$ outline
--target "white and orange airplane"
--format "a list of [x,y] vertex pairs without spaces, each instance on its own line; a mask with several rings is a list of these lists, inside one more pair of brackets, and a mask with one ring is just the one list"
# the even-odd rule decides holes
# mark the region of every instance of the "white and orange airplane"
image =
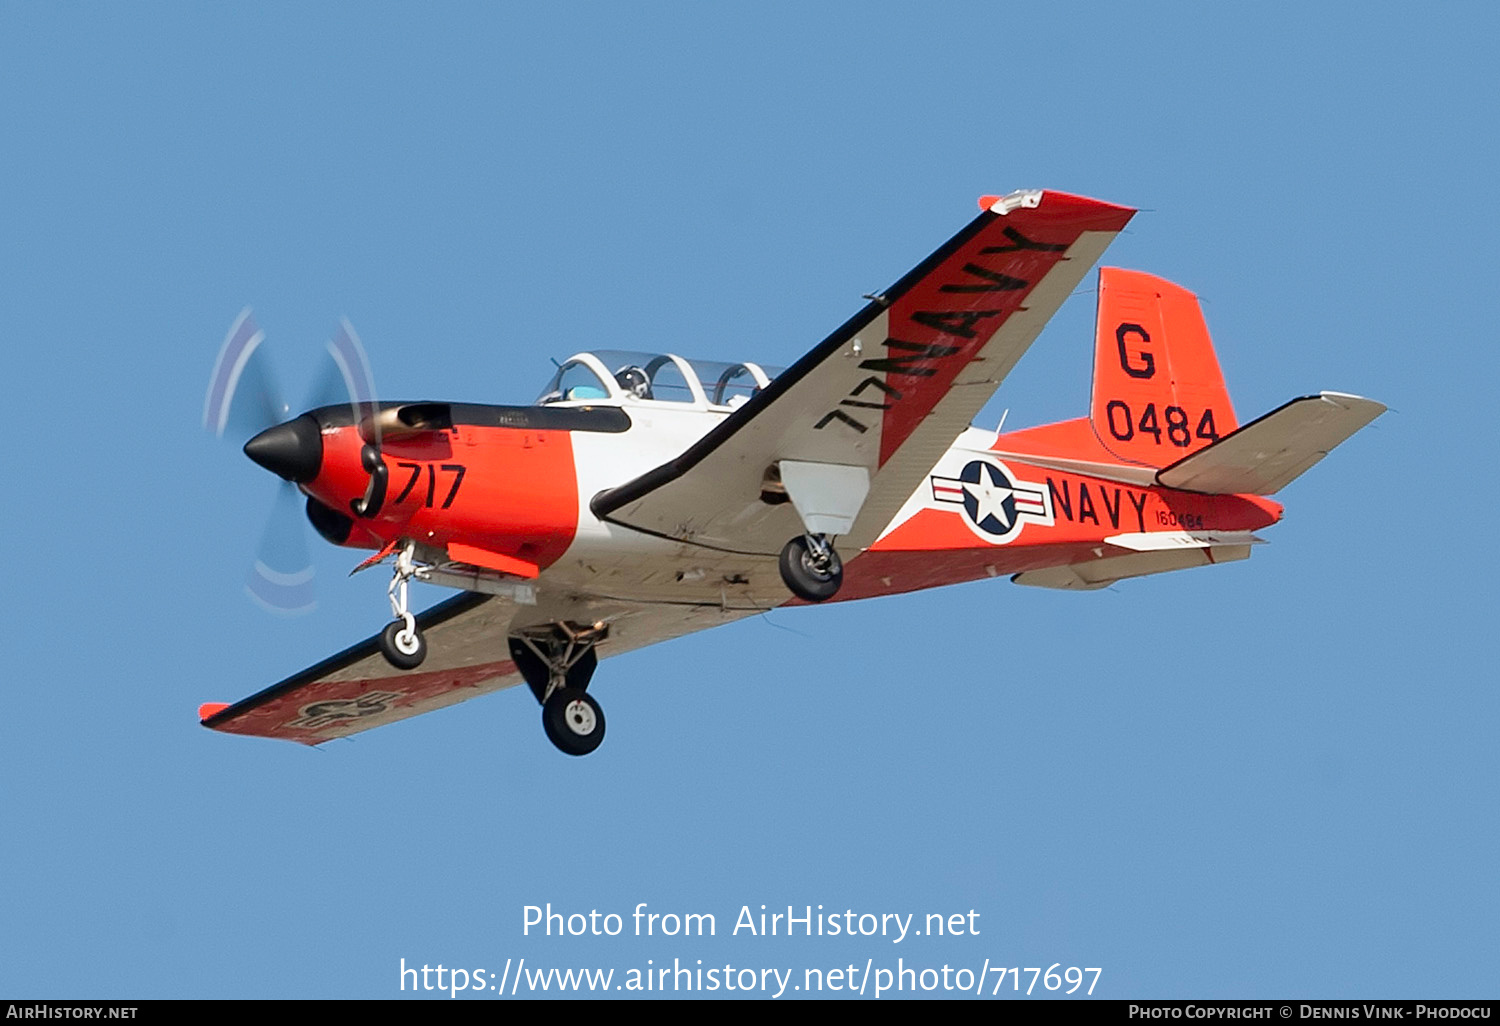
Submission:
[[[788,369],[689,360],[670,354],[583,352],[563,363],[534,406],[375,401],[353,332],[342,330],[330,347],[354,398],[264,429],[244,446],[248,457],[299,487],[316,530],[333,544],[376,551],[365,565],[392,558],[391,622],[382,633],[235,704],[204,704],[200,720],[213,730],[319,743],[525,682],[541,705],[545,733],[562,752],[582,756],[600,745],[606,721],[588,687],[599,659],[789,604],[871,598],[1005,574],[1018,584],[1067,589],[1096,589],[1126,578],[1242,559],[1283,511],[1271,496],[1385,409],[1372,400],[1331,392],[1299,398],[1243,426],[1236,420],[1195,295],[1156,276],[1112,268],[1100,269],[1092,400],[1088,417],[1002,434],[969,423],[1135,211],[1051,190],[982,197],[980,215]],[[226,339],[209,393],[204,422],[222,432],[238,381],[263,336],[244,315]],[[464,593],[414,615],[406,594],[412,580],[461,589]],[[263,572],[264,585],[298,589],[302,581]]]

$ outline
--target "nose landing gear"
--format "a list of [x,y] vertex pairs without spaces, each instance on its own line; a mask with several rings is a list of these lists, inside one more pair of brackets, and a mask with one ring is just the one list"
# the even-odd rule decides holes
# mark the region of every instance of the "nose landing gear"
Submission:
[[408,584],[416,572],[414,560],[415,543],[408,542],[397,554],[392,580],[388,592],[394,619],[382,632],[379,643],[382,654],[391,665],[402,670],[411,670],[420,665],[426,657],[427,645],[408,603]]

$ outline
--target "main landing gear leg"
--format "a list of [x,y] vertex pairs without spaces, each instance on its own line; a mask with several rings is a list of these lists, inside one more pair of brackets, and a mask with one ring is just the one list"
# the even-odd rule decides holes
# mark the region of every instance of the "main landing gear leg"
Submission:
[[513,660],[542,707],[543,729],[553,744],[566,754],[580,756],[594,751],[603,740],[606,726],[602,710],[586,690],[597,664],[596,644],[608,635],[608,624],[598,623],[585,626],[565,621],[528,630],[510,638],[509,645]]
[[415,546],[411,541],[398,551],[392,580],[388,592],[394,620],[383,631],[380,637],[380,649],[387,661],[398,669],[407,670],[416,668],[424,659],[427,651],[426,642],[408,605],[408,583],[416,573],[413,557]]
[[786,543],[780,555],[779,568],[784,582],[794,595],[808,602],[821,602],[833,597],[841,587],[843,567],[838,555],[826,535],[809,533],[792,539]]

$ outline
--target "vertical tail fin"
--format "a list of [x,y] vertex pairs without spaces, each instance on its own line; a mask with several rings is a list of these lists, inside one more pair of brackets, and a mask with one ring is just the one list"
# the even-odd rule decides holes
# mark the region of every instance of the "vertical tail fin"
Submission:
[[1121,460],[1156,467],[1169,465],[1227,435],[1238,426],[1196,295],[1149,273],[1102,267],[1099,273],[1096,343],[1090,419],[1095,435],[1110,453]]

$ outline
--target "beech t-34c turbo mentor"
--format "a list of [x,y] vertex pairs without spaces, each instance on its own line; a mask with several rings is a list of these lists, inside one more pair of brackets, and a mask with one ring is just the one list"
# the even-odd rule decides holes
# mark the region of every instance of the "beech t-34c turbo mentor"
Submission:
[[[979,216],[787,370],[694,361],[667,354],[581,353],[564,362],[535,405],[522,407],[435,402],[375,402],[356,385],[357,344],[344,332],[331,348],[354,388],[354,402],[318,408],[260,432],[244,446],[247,456],[305,492],[309,519],[326,540],[395,560],[389,592],[394,619],[383,633],[233,705],[204,704],[199,717],[210,729],[318,744],[525,681],[541,705],[546,735],[566,754],[591,753],[604,736],[605,718],[588,689],[599,655],[623,652],[787,604],[876,597],[1005,574],[1016,583],[1066,589],[1096,589],[1125,578],[1245,558],[1283,509],[1270,496],[1385,409],[1373,400],[1328,392],[1296,399],[1245,426],[1237,423],[1195,295],[1144,272],[1100,270],[1092,400],[1088,417],[1004,434],[971,427],[970,422],[1135,211],[1051,190],[983,197]],[[221,351],[206,418],[218,417],[261,333],[243,316]],[[466,592],[414,616],[406,598],[412,579]]]

